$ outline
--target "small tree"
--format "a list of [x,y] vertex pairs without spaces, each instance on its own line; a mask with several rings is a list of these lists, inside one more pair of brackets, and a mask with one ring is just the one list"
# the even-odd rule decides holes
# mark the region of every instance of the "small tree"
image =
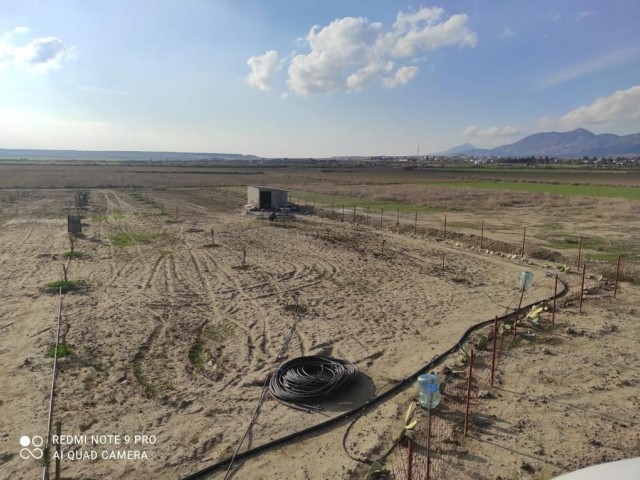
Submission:
[[68,236],[70,248],[71,256],[73,256],[74,252],[74,248],[77,238],[73,233],[70,233]]

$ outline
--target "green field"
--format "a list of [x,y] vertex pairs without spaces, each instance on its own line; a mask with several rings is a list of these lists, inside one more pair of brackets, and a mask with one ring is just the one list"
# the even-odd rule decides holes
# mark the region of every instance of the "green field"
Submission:
[[496,190],[505,190],[536,193],[547,193],[561,195],[599,197],[615,197],[633,200],[640,201],[640,188],[636,187],[594,185],[579,184],[581,185],[565,184],[533,183],[490,181],[481,180],[477,181],[471,180],[469,181],[445,181],[429,182],[430,185],[434,185],[446,187],[475,189]]

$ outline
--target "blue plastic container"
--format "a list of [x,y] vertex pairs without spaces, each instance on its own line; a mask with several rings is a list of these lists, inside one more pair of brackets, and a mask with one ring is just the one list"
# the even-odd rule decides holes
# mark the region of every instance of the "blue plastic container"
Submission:
[[432,373],[431,373],[421,375],[418,377],[419,399],[420,404],[423,408],[430,409],[436,408],[439,404],[441,399],[439,389],[439,381],[437,375]]
[[520,290],[525,290],[531,287],[533,283],[534,276],[533,272],[529,271],[523,271],[520,276],[520,280],[519,287],[520,285]]

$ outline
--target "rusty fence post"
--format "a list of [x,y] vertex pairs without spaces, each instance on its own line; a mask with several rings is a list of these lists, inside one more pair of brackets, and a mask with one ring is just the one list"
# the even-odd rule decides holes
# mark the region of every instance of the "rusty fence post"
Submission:
[[579,245],[578,255],[577,260],[577,266],[575,266],[579,269],[580,268],[581,260],[581,256],[583,240],[583,236],[580,236]]
[[480,245],[480,249],[484,248],[483,247],[484,233],[484,221],[482,220],[481,224],[481,228]]
[[396,230],[397,231],[399,231],[399,209],[397,209]]
[[526,232],[526,227],[524,227],[523,232],[522,249],[522,258],[524,258],[525,254],[525,250]]
[[496,316],[494,320],[494,328],[493,341],[492,360],[491,373],[490,384],[492,388],[494,385],[495,370],[496,358],[496,350],[498,330],[498,316]]
[[464,427],[463,434],[466,438],[468,430],[470,413],[470,407],[471,391],[472,383],[473,361],[473,350],[471,349],[469,353],[469,362],[467,384],[466,401],[464,423]]
[[384,206],[381,206],[380,224],[380,226],[381,230],[383,225],[383,220]]
[[430,408],[428,411],[428,420],[427,443],[427,453],[426,464],[427,462],[426,469],[426,480],[430,480],[430,475],[431,453],[431,448],[432,416]]
[[413,443],[411,438],[409,436],[408,441],[408,457],[407,476],[407,480],[412,480],[413,466]]
[[417,235],[417,227],[418,217],[418,213],[416,210],[415,214],[414,229],[414,235]]

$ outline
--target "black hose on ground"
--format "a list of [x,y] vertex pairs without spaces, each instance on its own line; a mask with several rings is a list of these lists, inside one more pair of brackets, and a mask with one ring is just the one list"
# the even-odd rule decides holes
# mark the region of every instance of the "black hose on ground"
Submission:
[[[370,399],[360,406],[315,425],[237,454],[233,459],[238,460],[245,459],[278,446],[283,445],[293,440],[298,440],[305,436],[333,426],[347,420],[357,414],[363,414],[373,406],[385,400],[400,391],[408,385],[416,380],[418,376],[433,369],[447,357],[460,348],[473,332],[493,323],[495,319],[490,319],[478,323],[469,327],[462,335],[456,344],[436,357],[417,371],[406,377],[388,390]],[[201,480],[231,462],[233,458],[227,458],[185,477],[181,480]],[[553,296],[546,299],[537,301],[525,306],[522,306],[520,310],[498,317],[498,321],[506,321],[516,317],[522,311],[548,300],[552,300]],[[562,291],[558,292],[556,298],[563,297],[568,291],[568,286],[566,282],[560,279],[559,280],[563,287]]]
[[314,408],[306,403],[315,400],[322,401],[326,396],[340,388],[344,384],[352,381],[358,376],[358,370],[356,366],[344,360],[329,357],[313,356],[306,356],[292,359],[281,365],[270,379],[269,389],[272,396],[285,405],[298,405],[310,408]]

